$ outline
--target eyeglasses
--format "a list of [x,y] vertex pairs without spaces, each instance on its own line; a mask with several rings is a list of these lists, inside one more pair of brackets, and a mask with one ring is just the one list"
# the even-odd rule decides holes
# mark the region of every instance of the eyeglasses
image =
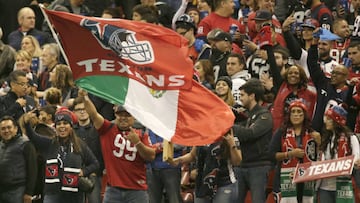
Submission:
[[118,112],[116,112],[114,113],[120,117],[132,117],[132,115],[130,113],[122,111]]
[[338,75],[345,75],[347,74],[339,71],[332,71],[331,74]]
[[16,84],[22,87],[29,87],[29,83],[21,82],[13,82]]
[[79,113],[86,112],[85,108],[77,108],[79,109],[74,109],[75,112],[81,112]]
[[187,30],[183,32],[179,32],[180,35],[184,36],[189,30]]

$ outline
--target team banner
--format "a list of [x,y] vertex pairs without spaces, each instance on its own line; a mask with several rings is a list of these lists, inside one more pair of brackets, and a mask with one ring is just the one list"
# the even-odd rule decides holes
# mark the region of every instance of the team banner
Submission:
[[354,164],[354,155],[350,155],[352,156],[348,156],[332,160],[319,161],[315,162],[310,162],[298,164],[296,167],[295,172],[293,179],[293,183],[296,183],[309,181],[326,178],[332,177],[345,176],[351,175],[352,173],[353,168]]
[[191,60],[188,56],[188,41],[183,37],[172,30],[156,25],[152,24],[121,19],[106,19],[82,16],[63,12],[45,10],[49,20],[57,32],[64,50],[75,79],[92,75],[106,75],[127,77],[135,80],[155,90],[167,90],[188,89],[192,88],[193,64]]
[[221,99],[192,78],[193,69],[191,61],[187,55],[188,49],[187,40],[183,37],[169,29],[149,24],[117,19],[112,21],[103,19],[82,16],[66,13],[45,10],[45,14],[49,19],[59,36],[73,73],[76,85],[103,99],[112,103],[121,105],[142,124],[164,139],[173,143],[188,146],[201,146],[213,143],[219,140],[233,125],[235,116],[228,105]]

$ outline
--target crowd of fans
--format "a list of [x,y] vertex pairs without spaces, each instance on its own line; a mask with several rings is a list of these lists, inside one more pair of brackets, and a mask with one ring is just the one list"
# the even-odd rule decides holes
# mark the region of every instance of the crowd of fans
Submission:
[[[194,202],[198,203],[219,202],[360,202],[360,113],[360,0],[290,0],[241,0],[63,0],[27,1],[0,2],[0,202],[43,202],[47,203],[68,202],[80,203],[117,202]],[[142,125],[123,107],[109,103],[96,96],[76,87],[70,67],[66,63],[43,15],[40,10],[40,5],[52,10],[89,16],[140,21],[166,27],[188,39],[188,56],[193,62],[194,79],[220,98],[231,108],[235,116],[234,127],[217,142],[210,145],[187,147],[174,144],[174,158],[163,162],[163,139]],[[352,176],[333,177],[295,184],[291,183],[296,164],[316,161],[333,160],[354,154],[355,164]]]

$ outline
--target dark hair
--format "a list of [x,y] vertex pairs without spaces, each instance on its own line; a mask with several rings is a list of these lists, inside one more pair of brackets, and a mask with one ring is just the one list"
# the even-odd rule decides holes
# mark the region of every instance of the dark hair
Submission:
[[280,46],[276,46],[278,47],[274,48],[274,53],[277,52],[275,53],[279,53],[281,54],[283,59],[288,59],[290,55],[289,54],[289,50],[287,48]]
[[22,70],[16,70],[12,71],[9,75],[9,81],[12,82],[17,82],[17,79],[20,77],[26,77],[26,72]]
[[141,16],[141,20],[145,21],[145,22],[154,24],[158,24],[159,22],[157,15],[155,15],[151,13],[147,13],[142,15]]
[[118,7],[112,8],[113,7],[109,7],[105,9],[104,8],[103,14],[108,14],[112,16],[112,18],[122,18],[124,17],[124,13],[122,7]]
[[212,11],[214,11],[218,8],[220,7],[221,3],[226,1],[228,0],[213,0],[213,2],[211,3],[208,1],[206,1],[212,9]]
[[350,43],[348,48],[353,48],[356,47],[359,51],[360,49],[360,42],[358,41],[351,41],[351,43]]
[[154,6],[152,6],[139,4],[134,7],[133,6],[132,12],[134,12],[138,13],[141,17],[146,14],[152,14],[156,16],[157,18],[158,16],[158,12],[156,7]]
[[265,90],[264,86],[263,85],[259,79],[255,78],[251,78],[243,85],[238,89],[241,90],[245,91],[248,95],[253,94],[255,94],[255,98],[256,102],[259,102],[263,97]]
[[[69,134],[69,139],[70,143],[72,143],[74,151],[74,152],[78,154],[81,153],[81,142],[80,138],[76,135],[75,130],[72,129]],[[54,140],[53,140],[56,144],[60,144],[59,137],[60,136],[56,136]]]
[[79,104],[84,103],[83,99],[80,97],[78,97],[74,99],[73,103],[73,107],[74,107]]
[[246,70],[247,68],[244,56],[237,53],[233,53],[229,54],[228,58],[231,57],[239,58],[238,59],[239,64],[243,64],[244,68],[242,69]]
[[55,115],[57,108],[55,105],[46,105],[42,107],[38,110],[41,111],[47,112],[46,113],[51,115],[52,122],[53,120],[54,122]]
[[335,122],[333,122],[334,127],[334,131],[330,130],[326,130],[325,125],[323,128],[321,139],[320,150],[322,151],[326,151],[328,144],[330,144],[333,135],[335,135],[334,141],[335,140],[333,147],[330,150],[331,159],[332,158],[334,158],[334,156],[337,151],[338,145],[338,141],[341,135],[345,135],[345,136],[347,139],[347,143],[350,149],[347,155],[351,155],[352,154],[351,139],[350,140],[351,131],[347,126],[343,126],[338,124]]
[[8,120],[12,121],[13,125],[16,127],[18,127],[18,124],[15,119],[11,116],[6,115],[1,118],[0,119],[0,123],[3,121]]
[[[306,132],[310,133],[314,131],[313,130],[311,126],[311,121],[309,116],[306,110],[302,109],[304,114],[304,120],[302,125],[301,134],[299,135],[304,136]],[[293,126],[293,125],[290,120],[290,113],[291,115],[290,109],[286,114],[284,120],[283,124],[282,124],[281,128],[283,135],[284,139],[286,137],[287,129]]]
[[294,66],[298,68],[300,76],[300,80],[298,86],[299,89],[306,88],[307,88],[308,81],[308,77],[307,77],[305,72],[303,68],[300,66],[296,64],[292,65],[288,68],[287,68],[285,72],[284,77],[285,82],[287,82],[288,78],[286,77],[288,77],[288,73],[291,67]]

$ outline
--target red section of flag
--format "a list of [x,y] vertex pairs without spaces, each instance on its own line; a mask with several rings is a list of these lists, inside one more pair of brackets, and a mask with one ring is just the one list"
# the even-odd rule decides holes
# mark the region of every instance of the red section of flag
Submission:
[[193,66],[189,57],[187,56],[188,48],[187,40],[172,30],[159,26],[151,24],[120,19],[103,19],[83,16],[61,12],[45,10],[51,23],[57,32],[67,57],[75,79],[91,75],[116,75],[128,77],[136,80],[151,88],[160,90],[190,89],[192,84]]
[[210,144],[215,142],[222,138],[230,129],[233,126],[235,117],[232,111],[228,105],[218,97],[200,84],[194,81],[192,91],[181,90],[180,93],[178,103],[178,119],[175,134],[171,141],[175,143],[187,146],[200,146],[206,144]]
[[303,164],[298,164],[295,170],[295,174],[293,179],[293,183],[305,182],[319,179],[332,177],[343,176],[347,176],[352,174],[352,172],[354,164],[354,155],[350,156],[348,156],[336,159],[330,160],[302,163]]

